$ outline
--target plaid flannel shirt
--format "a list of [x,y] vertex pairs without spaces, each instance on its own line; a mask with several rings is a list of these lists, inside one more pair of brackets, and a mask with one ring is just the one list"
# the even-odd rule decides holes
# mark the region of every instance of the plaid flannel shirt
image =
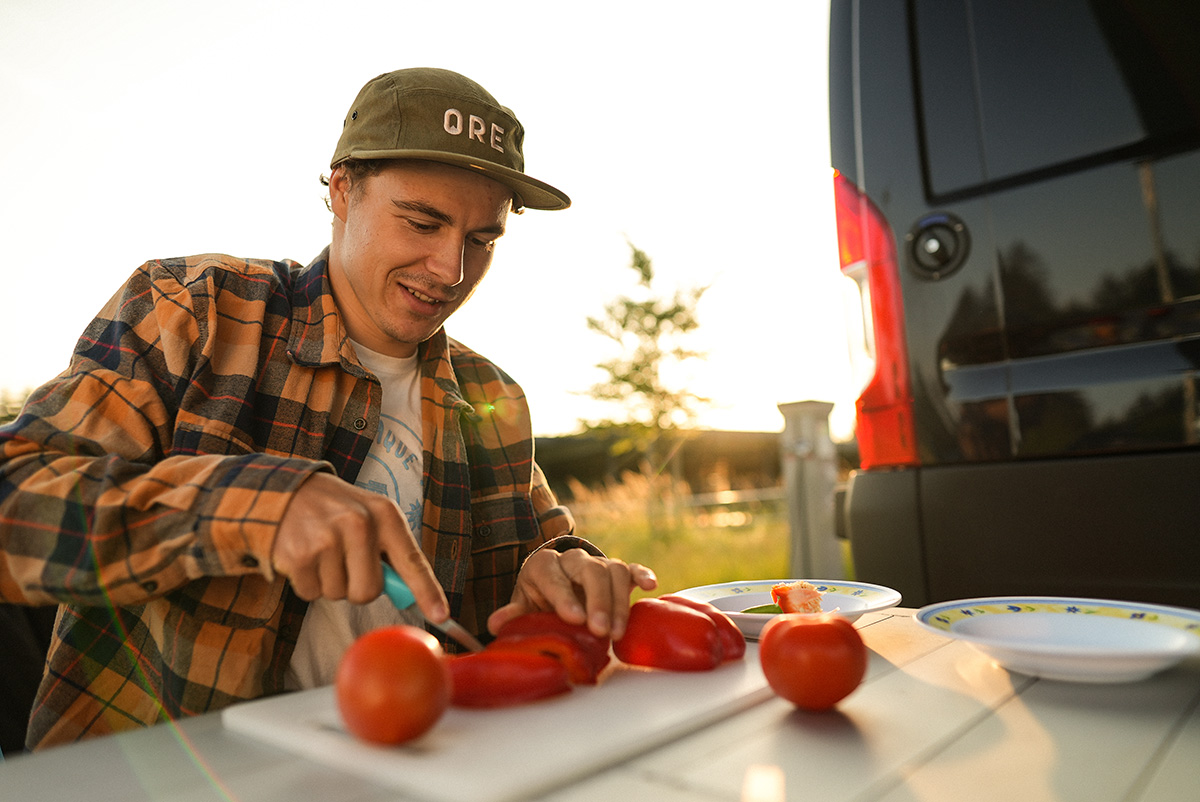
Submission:
[[[150,262],[138,269],[83,333],[68,369],[34,393],[16,421],[0,429],[0,600],[29,605],[61,604],[27,743],[35,748],[222,708],[234,702],[279,692],[307,605],[271,567],[275,530],[294,491],[314,471],[332,471],[352,483],[377,432],[381,387],[356,358],[328,288],[326,250],[310,266],[212,255]],[[555,549],[591,545],[572,536],[573,519],[556,501],[534,461],[528,410],[521,389],[498,367],[440,333],[420,347],[425,502],[420,540],[457,618],[481,636],[489,613],[510,599],[518,569],[530,552],[552,540]]]

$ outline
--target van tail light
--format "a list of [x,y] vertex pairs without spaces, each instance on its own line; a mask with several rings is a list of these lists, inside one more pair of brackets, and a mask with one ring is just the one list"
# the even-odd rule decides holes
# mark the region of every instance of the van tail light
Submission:
[[861,370],[866,382],[856,403],[857,419],[856,434],[861,466],[867,468],[919,465],[914,431],[913,404],[909,373],[899,272],[894,236],[884,216],[858,187],[835,169],[834,188],[839,255],[842,273],[855,282],[862,321],[862,332],[853,357],[856,373]]

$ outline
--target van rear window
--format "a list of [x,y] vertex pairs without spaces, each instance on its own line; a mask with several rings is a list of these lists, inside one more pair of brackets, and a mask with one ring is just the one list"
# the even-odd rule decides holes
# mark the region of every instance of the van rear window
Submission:
[[1048,173],[1066,172],[1111,160],[1157,155],[1195,146],[1200,137],[1200,2],[1169,0],[1053,0],[911,0],[910,13],[916,62],[914,72],[920,99],[926,177],[930,196],[942,198],[1027,181]]

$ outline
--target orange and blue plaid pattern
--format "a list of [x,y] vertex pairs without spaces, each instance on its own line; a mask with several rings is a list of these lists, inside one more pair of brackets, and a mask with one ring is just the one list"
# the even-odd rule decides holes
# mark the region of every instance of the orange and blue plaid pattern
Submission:
[[[270,566],[274,533],[292,493],[314,471],[330,471],[353,483],[377,430],[381,387],[358,361],[333,303],[324,252],[310,266],[212,255],[149,262],[138,269],[84,331],[67,370],[34,392],[18,419],[0,429],[0,600],[29,605],[61,604],[45,674],[31,718],[28,745],[35,748],[214,710],[237,701],[279,692],[307,605]],[[425,504],[421,542],[459,620],[480,635],[489,613],[509,600],[521,562],[539,546],[595,548],[574,536],[571,515],[559,505],[534,461],[528,410],[522,390],[494,364],[440,333],[421,346]]]

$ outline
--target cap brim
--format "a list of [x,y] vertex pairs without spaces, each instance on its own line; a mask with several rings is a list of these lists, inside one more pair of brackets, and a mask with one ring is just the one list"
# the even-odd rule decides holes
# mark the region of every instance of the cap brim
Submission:
[[366,159],[416,159],[444,163],[477,171],[510,188],[517,197],[514,208],[524,207],[541,210],[559,210],[568,208],[572,202],[565,193],[546,183],[504,166],[443,151],[406,149],[408,150],[360,150],[349,153],[345,158]]

